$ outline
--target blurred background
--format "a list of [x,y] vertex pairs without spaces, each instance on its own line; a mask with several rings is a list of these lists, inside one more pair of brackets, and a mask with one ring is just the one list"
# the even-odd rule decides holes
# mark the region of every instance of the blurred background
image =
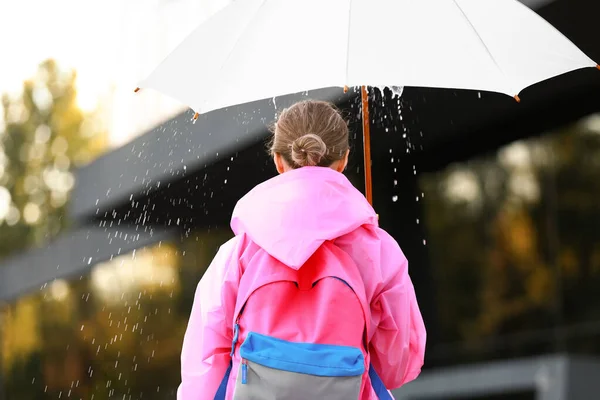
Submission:
[[[354,137],[349,177],[358,188],[363,189],[360,96],[337,89],[324,89],[212,112],[191,123],[192,113],[180,104],[151,91],[132,92],[138,82],[202,21],[227,3],[215,0],[184,0],[128,1],[24,0],[0,3],[0,92],[3,96],[0,123],[0,399],[173,399],[179,382],[179,354],[196,286],[219,246],[232,235],[228,223],[234,203],[255,184],[276,174],[263,147],[268,134],[265,125],[275,118],[277,111],[303,97],[323,98],[337,103],[349,120]],[[600,363],[600,71],[579,71],[526,89],[519,105],[506,96],[489,93],[407,88],[400,100],[387,91],[371,90],[374,202],[382,226],[398,240],[406,255],[428,330],[428,358],[421,378],[397,392],[397,399],[596,399]],[[525,1],[594,59],[600,61],[600,43],[595,34],[600,8],[595,0]],[[386,55],[370,56],[383,63]]]

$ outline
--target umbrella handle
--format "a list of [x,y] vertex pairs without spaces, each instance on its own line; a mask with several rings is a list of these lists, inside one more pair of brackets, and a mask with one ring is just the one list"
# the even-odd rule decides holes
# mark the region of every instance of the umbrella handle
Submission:
[[365,196],[370,205],[373,206],[372,191],[371,157],[370,125],[368,90],[366,86],[361,87],[362,110],[363,132],[364,165],[365,185]]

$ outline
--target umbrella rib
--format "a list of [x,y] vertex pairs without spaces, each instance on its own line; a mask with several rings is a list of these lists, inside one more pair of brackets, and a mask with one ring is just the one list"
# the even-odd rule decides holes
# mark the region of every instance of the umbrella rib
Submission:
[[489,56],[502,75],[504,76],[506,83],[510,85],[510,81],[503,70],[500,66],[481,36],[462,8],[459,4],[457,0],[452,0],[452,1],[458,9],[473,31],[477,36],[477,37],[483,46]]
[[352,6],[353,0],[349,0],[348,24],[347,35],[347,44],[346,61],[345,80],[344,84],[346,85],[348,84],[349,68],[350,42],[351,25],[352,19]]

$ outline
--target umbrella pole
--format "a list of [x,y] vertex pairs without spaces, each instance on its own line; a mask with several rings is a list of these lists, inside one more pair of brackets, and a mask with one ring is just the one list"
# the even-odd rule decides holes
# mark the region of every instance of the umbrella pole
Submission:
[[369,204],[373,205],[372,194],[371,155],[370,127],[369,106],[368,90],[366,86],[361,86],[362,111],[363,131],[364,166],[365,184],[365,196]]

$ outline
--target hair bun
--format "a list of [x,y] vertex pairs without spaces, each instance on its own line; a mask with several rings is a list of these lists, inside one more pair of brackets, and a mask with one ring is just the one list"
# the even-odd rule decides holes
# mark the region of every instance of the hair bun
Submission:
[[327,149],[326,145],[320,136],[313,134],[307,134],[295,140],[292,145],[292,159],[299,167],[310,166],[315,166],[319,165],[323,157],[326,155]]

